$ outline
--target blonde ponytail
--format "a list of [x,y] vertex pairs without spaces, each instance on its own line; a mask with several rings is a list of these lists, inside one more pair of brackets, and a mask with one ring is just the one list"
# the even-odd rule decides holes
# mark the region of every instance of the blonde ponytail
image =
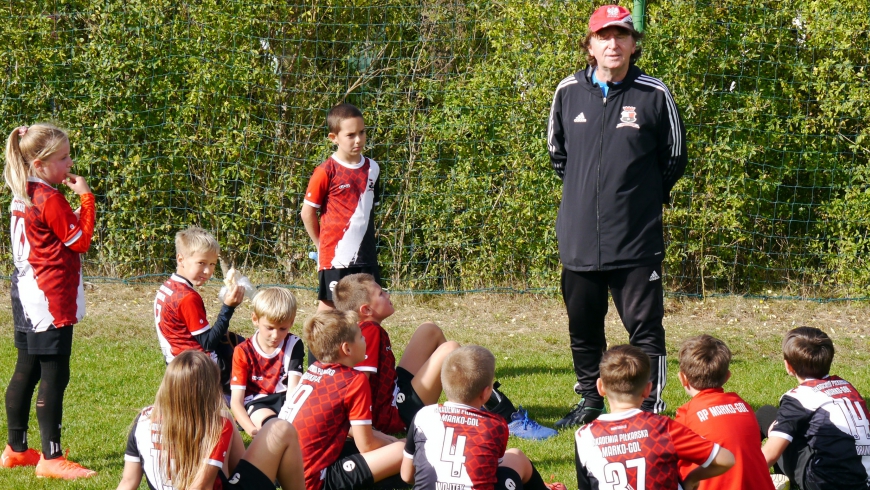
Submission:
[[8,137],[5,154],[6,162],[3,174],[6,184],[11,190],[14,196],[23,200],[28,207],[32,205],[27,192],[27,180],[32,174],[31,164],[36,160],[45,160],[55,152],[63,142],[68,141],[67,132],[49,123],[39,123],[29,127],[22,126],[13,130]]
[[5,156],[6,156],[6,164],[4,170],[4,177],[6,184],[11,190],[14,196],[24,200],[27,207],[31,205],[30,199],[27,193],[27,179],[30,175],[30,170],[29,165],[22,156],[19,145],[19,128],[15,128],[10,134],[7,141]]

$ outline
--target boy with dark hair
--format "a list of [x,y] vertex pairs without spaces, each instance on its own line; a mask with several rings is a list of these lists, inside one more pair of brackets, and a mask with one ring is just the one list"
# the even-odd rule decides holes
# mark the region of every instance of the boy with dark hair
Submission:
[[870,427],[866,403],[855,388],[847,381],[829,374],[835,351],[831,339],[820,329],[802,326],[788,332],[783,341],[783,353],[785,368],[788,374],[797,378],[800,385],[781,396],[779,409],[775,411],[771,406],[760,407],[758,414],[761,430],[768,430],[768,439],[762,450],[768,465],[777,464],[793,483],[803,490],[850,489],[867,489],[870,466]]
[[[357,324],[356,313],[331,310],[316,313],[303,327],[303,337],[318,360],[310,366],[293,392],[288,395],[279,417],[292,423],[297,431],[302,451],[306,490],[353,490],[369,486],[399,472],[402,456],[403,442],[372,430],[371,392],[366,377],[352,367],[364,359],[366,354],[366,343]],[[359,454],[342,455],[349,430]]]
[[471,345],[458,348],[447,356],[440,371],[447,402],[443,405],[429,405],[420,410],[410,425],[401,470],[402,479],[414,485],[416,490],[433,490],[437,488],[489,490],[520,490],[524,488],[532,490],[566,489],[560,482],[547,486],[529,459],[518,449],[507,449],[508,429],[504,420],[493,413],[478,409],[489,399],[495,374],[495,356],[485,348]]
[[[734,465],[734,455],[726,449],[701,437],[683,425],[663,416],[641,411],[640,407],[651,390],[649,356],[637,347],[621,344],[605,352],[600,363],[600,377],[596,382],[598,393],[609,401],[611,413],[603,414],[575,432],[577,478],[579,490],[604,488],[605,483],[611,488],[650,488],[674,490],[678,488],[694,489],[701,480],[720,475]],[[681,480],[678,465],[681,460],[699,465]]]
[[185,350],[205,351],[218,365],[221,372],[221,381],[225,394],[229,394],[229,385],[234,347],[244,339],[229,331],[229,324],[235,309],[244,300],[245,288],[235,285],[230,286],[224,299],[224,303],[213,325],[208,322],[203,299],[195,288],[201,287],[212,277],[218,264],[220,247],[213,235],[201,228],[193,226],[177,233],[175,238],[177,271],[160,286],[154,301],[154,311],[158,340],[166,363]]
[[324,162],[315,169],[308,185],[301,213],[302,221],[317,250],[319,286],[318,290],[319,310],[334,308],[332,289],[343,276],[361,272],[370,273],[380,282],[373,219],[373,211],[379,200],[378,180],[380,171],[378,163],[362,155],[366,140],[366,130],[361,110],[350,104],[342,103],[331,108],[327,116],[328,136],[337,150]]
[[[389,293],[383,290],[373,276],[366,274],[354,274],[341,278],[334,291],[335,305],[340,310],[357,312],[360,319],[360,327],[367,342],[367,358],[355,368],[368,375],[372,390],[374,419],[374,428],[387,433],[405,433],[415,414],[424,406],[436,403],[442,391],[441,372],[443,361],[449,353],[460,346],[457,342],[447,341],[443,332],[435,323],[427,322],[418,327],[409,341],[397,366],[388,332],[380,324],[394,312]],[[512,434],[529,439],[542,439],[554,436],[557,431],[541,426],[529,419],[525,410],[517,410],[506,396],[499,391],[497,382],[493,388],[492,397],[487,401],[486,408],[502,416],[509,423]]]
[[[735,466],[724,474],[701,482],[698,488],[702,490],[740,490],[744,489],[775,490],[761,448],[761,441],[758,422],[748,403],[735,393],[726,393],[722,387],[731,375],[729,368],[732,353],[723,341],[708,335],[700,335],[684,340],[679,352],[679,381],[692,399],[677,410],[676,420],[703,437],[726,448],[734,454]],[[685,478],[697,465],[681,461],[679,465],[681,477]]]

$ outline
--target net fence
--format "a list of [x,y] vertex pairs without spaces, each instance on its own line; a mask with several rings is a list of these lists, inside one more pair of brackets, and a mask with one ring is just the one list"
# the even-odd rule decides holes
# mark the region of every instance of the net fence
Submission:
[[[194,223],[213,231],[230,259],[258,282],[313,287],[316,283],[315,263],[307,257],[313,247],[298,215],[310,172],[332,152],[324,122],[327,109],[343,99],[363,109],[369,134],[365,154],[381,163],[384,195],[375,216],[382,275],[393,289],[420,292],[455,292],[481,290],[555,291],[560,271],[554,228],[562,187],[550,166],[545,143],[546,122],[553,91],[560,79],[584,66],[580,42],[595,3],[553,0],[454,1],[450,0],[266,1],[73,0],[5,3],[0,9],[0,109],[7,133],[17,126],[50,119],[69,129],[77,171],[87,177],[98,199],[97,233],[85,263],[86,275],[103,280],[156,281],[174,269],[174,232]],[[664,265],[668,290],[679,294],[762,294],[826,299],[867,297],[870,292],[870,196],[868,160],[870,9],[865,1],[664,1],[648,5],[641,68],[669,84],[688,130],[689,167],[664,215],[668,250]],[[4,192],[0,204],[7,211],[10,193]],[[0,251],[8,257],[8,235]]]

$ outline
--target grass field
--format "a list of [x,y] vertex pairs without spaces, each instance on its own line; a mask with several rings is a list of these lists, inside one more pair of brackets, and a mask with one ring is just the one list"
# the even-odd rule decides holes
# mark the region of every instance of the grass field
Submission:
[[[123,454],[128,428],[138,410],[151,403],[165,367],[156,341],[151,306],[156,285],[134,286],[98,284],[87,292],[88,316],[75,329],[71,379],[65,402],[63,445],[70,448],[70,458],[100,473],[91,480],[68,482],[35,479],[32,469],[0,470],[0,490],[41,488],[114,489],[123,468]],[[867,338],[870,333],[870,305],[863,303],[829,303],[765,301],[731,297],[703,301],[666,298],[666,324],[669,358],[669,376],[665,395],[670,416],[687,398],[676,378],[676,353],[684,337],[707,332],[725,340],[733,351],[732,377],[726,388],[742,395],[753,407],[777,401],[779,396],[796,383],[782,368],[780,343],[783,333],[796,324],[820,327],[833,337],[837,351],[833,372],[851,381],[864,395],[870,395],[870,351]],[[567,338],[567,322],[560,298],[548,296],[470,295],[423,296],[393,295],[397,313],[383,324],[389,329],[397,356],[416,325],[429,319],[439,323],[450,339],[487,346],[498,358],[497,374],[505,393],[517,404],[522,404],[540,422],[551,427],[577,400],[571,391],[573,376]],[[521,448],[533,460],[546,480],[562,481],[570,488],[575,488],[571,432],[565,431],[547,442],[528,442],[512,438],[509,445]],[[12,342],[11,311],[8,300],[0,303],[0,357],[0,384],[4,392],[17,358]],[[296,292],[301,304],[294,332],[299,332],[303,321],[315,310],[314,294],[304,291]],[[607,320],[608,338],[612,343],[624,343],[628,339],[612,306]],[[253,332],[246,303],[237,312],[230,328],[247,336]],[[218,312],[217,287],[208,287],[202,292],[211,314]],[[40,448],[35,412],[30,418],[30,447]],[[0,284],[0,295],[8,299],[8,283]],[[5,412],[0,418],[0,433],[6,434]]]

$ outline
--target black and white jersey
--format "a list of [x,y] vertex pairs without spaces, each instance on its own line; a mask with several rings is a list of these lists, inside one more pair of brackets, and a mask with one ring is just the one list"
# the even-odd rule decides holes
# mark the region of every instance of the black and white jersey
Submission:
[[870,425],[866,403],[854,387],[847,381],[835,376],[828,376],[822,379],[809,379],[782,396],[776,419],[768,436],[783,438],[793,444],[808,445],[813,454],[806,471],[806,481],[815,483],[819,488],[856,489],[867,489],[870,470]]
[[413,459],[415,470],[415,490],[492,490],[497,482],[496,472],[506,450],[509,433],[506,422],[500,416],[465,405],[449,402],[444,405],[430,405],[423,408],[417,413],[409,429],[404,452],[404,458]]
[[[160,423],[151,419],[152,407],[146,407],[136,418],[129,434],[124,457],[125,461],[140,464],[150,490],[174,490],[172,483],[161,469],[161,454],[163,449],[161,444]],[[226,458],[234,433],[234,424],[228,418],[223,418],[223,426],[219,441],[212,451],[210,455],[204,462],[205,464],[222,468]],[[222,482],[220,478],[216,478],[212,488],[218,490],[222,489]]]

